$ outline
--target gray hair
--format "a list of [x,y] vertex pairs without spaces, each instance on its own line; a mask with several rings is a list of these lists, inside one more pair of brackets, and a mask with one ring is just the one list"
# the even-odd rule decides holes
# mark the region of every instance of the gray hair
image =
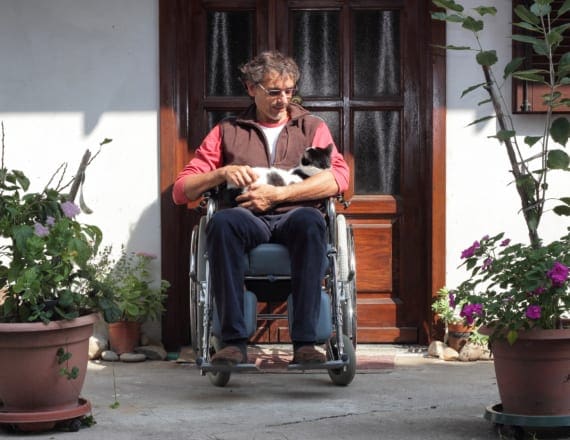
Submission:
[[296,84],[300,76],[298,65],[291,57],[288,57],[277,51],[266,51],[261,53],[246,63],[240,66],[241,78],[244,83],[250,83],[257,84],[261,82],[270,71],[275,71],[281,76],[289,76]]

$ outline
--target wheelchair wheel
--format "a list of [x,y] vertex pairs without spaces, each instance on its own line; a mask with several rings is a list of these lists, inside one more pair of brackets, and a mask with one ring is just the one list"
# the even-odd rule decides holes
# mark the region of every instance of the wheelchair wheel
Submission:
[[[223,372],[217,371],[219,372],[208,372],[207,375],[211,383],[215,386],[220,387],[224,387],[229,381],[231,376],[231,372]],[[212,336],[210,340],[211,340],[211,346],[215,352],[221,350],[222,346],[220,339],[216,336]]]
[[198,246],[199,236],[199,227],[197,224],[193,229],[191,237],[190,254],[191,258],[190,267],[189,291],[190,295],[189,301],[190,317],[190,335],[191,345],[193,352],[198,354],[200,351],[203,330],[202,329],[202,322],[203,312],[200,307],[199,300],[198,258],[199,258]]
[[[356,373],[356,354],[354,346],[348,336],[343,335],[343,342],[345,354],[347,354],[349,359],[349,364],[340,369],[336,369],[328,370],[329,377],[335,385],[346,386],[350,384],[354,378]],[[332,338],[329,342],[327,349],[327,357],[331,360],[339,359],[339,354],[335,338]]]
[[342,312],[343,314],[343,334],[350,338],[352,346],[356,348],[357,343],[356,278],[354,247],[354,239],[352,227],[347,225],[345,217],[343,214],[337,216],[337,255],[338,276],[343,290]]

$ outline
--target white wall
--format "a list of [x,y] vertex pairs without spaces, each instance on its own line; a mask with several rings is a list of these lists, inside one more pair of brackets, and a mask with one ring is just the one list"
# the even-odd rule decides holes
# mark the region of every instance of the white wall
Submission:
[[[98,225],[103,231],[105,243],[118,248],[123,243],[131,250],[160,254],[160,224],[158,158],[158,0],[2,0],[0,5],[0,119],[5,125],[6,161],[9,168],[22,169],[33,179],[35,189],[41,188],[62,162],[69,162],[69,178],[73,175],[86,148],[95,151],[104,137],[113,139],[88,169],[84,195],[86,203],[95,212],[88,216],[82,213],[82,220]],[[160,263],[157,258],[154,270],[158,278]]]
[[[460,257],[461,251],[486,234],[492,235],[504,231],[508,237],[515,241],[528,243],[527,231],[520,209],[520,203],[509,172],[509,164],[505,149],[497,140],[486,138],[497,131],[495,120],[468,127],[468,123],[493,113],[489,105],[477,106],[478,102],[488,98],[482,88],[460,99],[462,91],[484,81],[480,67],[476,63],[472,52],[448,51],[447,66],[447,258],[447,283],[451,288],[464,278],[466,273],[456,268],[461,262]],[[494,69],[497,76],[502,79],[504,66],[511,60],[511,0],[495,0],[482,3],[494,5],[498,10],[496,17],[485,16],[485,30],[480,34],[484,49],[496,49],[500,61]],[[559,217],[547,211],[543,217],[539,232],[543,240],[550,240],[561,236],[570,222],[567,217]],[[519,135],[541,135],[543,127],[543,117],[539,115],[514,115],[514,121]],[[475,47],[475,41],[471,32],[463,30],[459,25],[447,23],[447,42],[454,45]],[[567,175],[564,192],[561,179],[551,181],[551,195],[570,195]],[[476,15],[471,9],[481,4],[480,0],[465,0],[459,2]],[[503,89],[506,101],[510,103],[511,95],[511,83],[507,82]]]

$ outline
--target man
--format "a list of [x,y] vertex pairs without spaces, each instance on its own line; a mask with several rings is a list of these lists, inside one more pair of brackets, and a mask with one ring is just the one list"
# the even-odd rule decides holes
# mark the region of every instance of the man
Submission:
[[[223,348],[212,356],[211,364],[230,365],[247,362],[247,337],[243,308],[244,274],[239,262],[243,261],[244,254],[258,245],[270,241],[285,244],[290,252],[294,311],[291,336],[294,349],[293,363],[321,363],[326,361],[324,353],[315,346],[317,325],[320,308],[320,296],[326,250],[326,225],[322,214],[316,207],[318,201],[347,190],[349,174],[347,164],[334,145],[329,129],[324,122],[300,106],[291,102],[299,76],[299,71],[295,61],[278,52],[271,51],[262,53],[241,67],[243,81],[254,103],[239,117],[226,119],[213,128],[196,151],[195,156],[177,177],[173,190],[173,200],[180,205],[199,198],[205,191],[224,183],[247,189],[235,199],[238,207],[220,210],[213,216],[206,229],[206,238],[213,292],[221,324]],[[325,148],[332,143],[331,168],[287,187],[255,183],[257,176],[252,167],[274,167],[288,170],[297,166],[305,149],[310,146]]]

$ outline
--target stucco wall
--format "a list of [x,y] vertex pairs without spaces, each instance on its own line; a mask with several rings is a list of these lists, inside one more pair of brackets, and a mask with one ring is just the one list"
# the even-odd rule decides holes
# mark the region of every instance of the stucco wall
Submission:
[[[85,202],[95,212],[89,216],[82,214],[83,220],[97,225],[103,230],[105,243],[113,245],[118,250],[123,242],[129,250],[160,254],[160,227],[158,158],[158,1],[152,0],[1,0],[0,9],[0,119],[5,125],[6,162],[9,167],[24,170],[33,180],[34,187],[40,189],[62,162],[69,162],[69,178],[73,175],[86,148],[95,151],[104,137],[113,139],[88,169],[84,192]],[[159,276],[160,261],[156,259],[154,273]]]
[[[486,234],[492,235],[504,231],[511,240],[528,243],[528,238],[517,195],[509,170],[509,164],[505,149],[497,140],[487,138],[497,132],[496,119],[468,127],[471,122],[493,113],[489,104],[480,106],[476,104],[488,98],[483,88],[460,98],[464,89],[484,81],[480,67],[476,64],[473,52],[448,51],[447,68],[447,256],[447,283],[451,288],[466,275],[463,269],[458,270],[461,251]],[[496,49],[499,61],[494,70],[498,79],[502,78],[504,67],[511,58],[511,0],[495,0],[482,3],[492,4],[499,10],[496,16],[485,16],[485,30],[480,34],[484,49]],[[570,223],[567,218],[557,216],[551,212],[545,212],[539,234],[546,240],[560,237]],[[519,135],[541,135],[543,127],[541,115],[514,115],[514,121]],[[476,47],[471,33],[454,24],[447,24],[447,44]],[[551,196],[568,194],[568,177],[566,172],[566,192],[562,187],[563,181],[553,174],[551,182]],[[479,0],[458,1],[465,6],[466,11],[477,16],[471,9],[482,4]],[[510,104],[511,96],[511,84],[509,80],[503,87],[504,99]]]

